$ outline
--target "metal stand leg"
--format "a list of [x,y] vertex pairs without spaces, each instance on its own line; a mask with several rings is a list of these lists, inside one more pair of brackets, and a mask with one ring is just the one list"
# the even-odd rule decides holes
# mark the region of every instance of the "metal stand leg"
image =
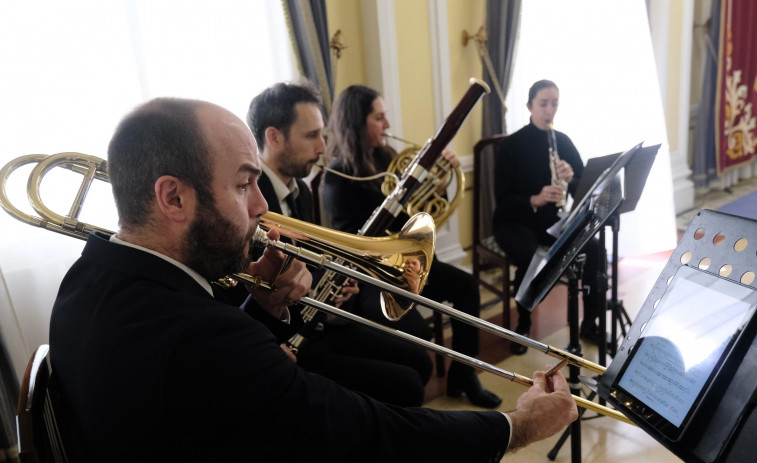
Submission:
[[[582,277],[585,255],[579,255],[567,270],[568,279],[568,322],[570,334],[570,341],[566,351],[577,356],[583,356],[579,339],[579,334],[578,295],[582,291],[578,286]],[[571,438],[571,462],[576,463],[581,463],[581,421],[580,416],[563,434],[557,444],[548,454],[549,460],[554,460],[559,450],[569,434]],[[573,395],[579,396],[582,390],[579,377],[581,368],[571,365],[569,369],[568,382]]]
[[626,326],[631,326],[632,321],[623,306],[621,301],[618,300],[618,244],[619,222],[619,214],[614,214],[608,221],[611,227],[613,235],[612,254],[611,296],[611,299],[608,304],[612,315],[610,355],[612,357],[616,356],[619,336],[618,335],[618,326],[623,337],[627,335]]

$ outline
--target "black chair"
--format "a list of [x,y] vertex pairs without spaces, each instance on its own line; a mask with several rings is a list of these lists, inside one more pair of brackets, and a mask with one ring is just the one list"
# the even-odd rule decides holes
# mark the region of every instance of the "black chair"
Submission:
[[[482,236],[481,223],[482,212],[481,207],[481,193],[480,189],[483,163],[484,156],[490,152],[495,152],[501,141],[505,139],[507,135],[496,135],[479,140],[474,147],[473,187],[474,191],[473,236],[473,274],[478,280],[481,285],[499,297],[503,303],[503,327],[510,329],[510,300],[513,283],[510,278],[510,263],[506,254],[497,244],[493,236]],[[481,278],[480,273],[492,269],[501,269],[502,281],[501,287]]]
[[43,344],[33,354],[27,366],[21,385],[17,410],[17,425],[19,457],[22,463],[63,463],[75,460],[65,446],[62,432],[65,426],[60,420],[60,413],[56,413],[56,391],[51,385],[50,368],[48,358],[49,345]]

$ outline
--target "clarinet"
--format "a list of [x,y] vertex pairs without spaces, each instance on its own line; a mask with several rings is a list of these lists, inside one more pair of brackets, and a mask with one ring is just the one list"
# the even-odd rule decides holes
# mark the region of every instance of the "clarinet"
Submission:
[[[379,207],[375,210],[357,234],[365,236],[380,236],[393,222],[402,210],[405,203],[411,198],[412,194],[422,183],[431,170],[444,149],[454,137],[482,96],[490,91],[487,84],[475,78],[471,78],[469,88],[463,97],[437,131],[433,138],[428,141],[405,170],[401,179]],[[350,280],[346,277],[328,269],[311,292],[311,297],[317,300],[331,305]],[[317,330],[320,320],[319,311],[310,307],[302,309],[303,328],[285,343],[296,355],[308,338]]]
[[557,165],[560,160],[557,148],[556,137],[555,132],[552,127],[551,122],[548,127],[547,138],[548,136],[549,154],[549,162],[551,174],[551,184],[560,187],[562,191],[562,199],[555,203],[559,212],[562,212],[566,204],[567,198],[567,189],[568,185],[567,182],[557,177]]

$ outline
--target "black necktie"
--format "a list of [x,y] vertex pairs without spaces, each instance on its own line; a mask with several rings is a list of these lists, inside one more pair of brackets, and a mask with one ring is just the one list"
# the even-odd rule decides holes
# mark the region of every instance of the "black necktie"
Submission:
[[301,219],[298,207],[295,198],[294,191],[285,197],[286,202],[289,207],[290,211],[290,216],[296,219]]

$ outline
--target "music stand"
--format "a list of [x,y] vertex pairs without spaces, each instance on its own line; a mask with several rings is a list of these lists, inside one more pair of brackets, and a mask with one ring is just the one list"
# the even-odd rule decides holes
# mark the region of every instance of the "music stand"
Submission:
[[613,163],[617,160],[621,153],[616,153],[608,155],[595,157],[588,160],[585,166],[575,194],[573,200],[576,204],[580,203],[595,183],[606,170],[612,167]]
[[[617,211],[613,215],[608,222],[612,232],[612,256],[611,295],[609,306],[612,316],[611,338],[613,342],[610,346],[611,350],[610,355],[614,357],[616,353],[618,334],[617,329],[619,325],[623,337],[626,333],[626,325],[630,326],[632,321],[618,297],[618,240],[620,220],[620,215],[634,210],[639,200],[657,153],[661,145],[657,144],[649,147],[642,147],[624,170],[624,199]],[[605,349],[600,349],[600,357],[603,365],[606,357]],[[604,244],[604,233],[602,230],[600,240]],[[600,331],[604,332],[606,328],[602,327]],[[603,316],[599,321],[605,321]]]
[[622,169],[629,164],[641,147],[641,143],[614,158],[612,165],[600,173],[585,196],[574,204],[570,212],[547,231],[558,238],[549,249],[539,248],[532,259],[515,298],[519,303],[530,311],[541,302],[589,239],[597,233],[620,205],[623,199],[619,174]]
[[[599,377],[598,392],[601,397],[622,412],[665,447],[687,462],[708,463],[753,461],[757,448],[757,415],[754,411],[757,400],[757,321],[754,298],[757,293],[754,280],[757,269],[757,221],[703,209],[693,220],[659,276],[607,371]],[[713,344],[722,349],[722,354],[711,354],[710,362],[699,362],[715,365],[712,383],[703,383],[702,392],[694,402],[689,402],[700,386],[681,394],[679,384],[691,384],[689,365],[683,372],[683,376],[663,371],[660,386],[653,389],[641,389],[652,394],[643,399],[628,400],[629,386],[622,383],[624,377],[643,383],[658,376],[657,366],[670,363],[648,362],[650,373],[643,369],[639,373],[630,365],[636,355],[643,359],[644,338],[655,339],[654,317],[664,313],[680,311],[688,329],[680,329],[681,324],[665,325],[670,338],[695,332],[700,326],[692,321],[702,316],[705,335],[694,338],[697,351],[722,329],[723,323],[713,318],[722,313],[722,308],[711,314],[707,310],[744,292],[749,293],[728,306],[736,306],[743,301],[752,305],[736,331],[725,330],[727,337]],[[701,287],[710,289],[725,284],[730,285],[728,291],[715,292],[709,303],[702,303],[703,298],[697,297],[693,302],[689,300],[691,292],[681,293],[675,289],[681,274],[690,274],[715,281]],[[680,408],[677,414],[687,413],[672,438],[669,424],[652,419],[662,397],[667,409]],[[669,349],[652,350],[653,355],[663,357]],[[684,306],[679,309],[669,309],[677,302]]]
[[[627,156],[629,152],[612,154],[593,158],[587,161],[581,180],[577,188],[574,202],[580,205],[587,193],[594,187],[596,182],[605,176],[624,168],[623,183],[623,200],[617,211],[610,217],[607,223],[613,233],[612,244],[612,269],[610,281],[611,300],[607,303],[612,315],[611,339],[615,341],[618,337],[618,325],[622,334],[626,334],[626,326],[630,326],[631,320],[622,304],[618,299],[618,264],[619,258],[618,251],[619,215],[634,210],[639,200],[657,153],[661,145],[657,144],[652,146],[639,148],[628,160],[617,159],[622,156]],[[607,279],[606,274],[598,275],[596,286],[597,291],[607,290],[606,283]],[[607,348],[606,344],[600,343],[599,348],[599,363],[604,365],[606,360]],[[562,221],[550,228],[549,233],[559,235],[562,231],[560,227],[566,224]],[[606,332],[606,321],[604,317],[600,317],[599,332]],[[604,227],[599,230],[599,241],[603,246],[605,242]],[[611,356],[615,356],[616,346],[616,341],[610,344]],[[608,307],[598,307],[600,313],[604,313]]]
[[[571,212],[561,219],[551,230],[556,230],[559,235],[555,242],[548,250],[540,249],[534,255],[516,296],[516,300],[530,311],[539,304],[564,273],[568,275],[569,298],[568,303],[569,315],[570,343],[567,349],[571,354],[582,356],[579,338],[578,311],[578,281],[583,270],[581,260],[576,258],[586,243],[602,229],[621,204],[623,196],[620,172],[630,163],[641,147],[641,143],[614,158],[610,166],[601,171],[595,179],[588,178],[587,182],[593,180],[592,185],[581,199],[575,202]],[[576,463],[581,462],[581,431],[579,418],[569,427],[556,447],[560,446],[570,432],[572,461]],[[569,382],[573,393],[579,395],[581,391],[578,367],[569,366]],[[604,329],[604,322],[599,326]],[[550,455],[556,453],[556,448]]]

